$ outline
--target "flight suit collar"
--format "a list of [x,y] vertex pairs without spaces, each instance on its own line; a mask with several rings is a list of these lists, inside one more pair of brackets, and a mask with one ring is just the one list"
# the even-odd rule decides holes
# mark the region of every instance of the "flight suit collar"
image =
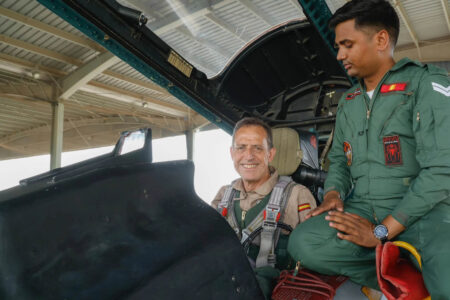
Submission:
[[[273,167],[269,165],[269,170],[271,174],[270,178],[265,182],[254,190],[249,193],[255,193],[263,197],[270,193],[278,182],[278,174],[277,170]],[[235,181],[233,185],[234,189],[239,191],[240,193],[239,197],[234,200],[241,200],[246,198],[247,196],[242,179],[238,179],[240,180]]]
[[417,61],[409,59],[410,58],[403,58],[394,65],[390,70],[390,72],[394,72],[400,69],[409,64],[414,64],[422,68],[423,64]]
[[[417,61],[409,59],[410,58],[403,58],[394,65],[385,75],[380,82],[377,87],[380,86],[389,75],[390,73],[395,72],[401,69],[407,65],[412,64],[416,65],[423,68],[423,64]],[[359,84],[359,88],[363,91],[363,96],[366,92],[366,88],[362,79],[358,79]]]

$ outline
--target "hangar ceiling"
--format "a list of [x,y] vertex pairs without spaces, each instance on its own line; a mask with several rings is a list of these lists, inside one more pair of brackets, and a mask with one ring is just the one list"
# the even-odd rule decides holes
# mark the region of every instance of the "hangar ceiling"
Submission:
[[[155,138],[181,134],[207,124],[206,120],[161,88],[94,42],[86,38],[83,34],[34,0],[0,0],[0,160],[4,159],[48,153],[50,149],[54,117],[64,107],[64,117],[61,121],[64,127],[63,151],[89,148],[113,144],[121,131],[143,127],[152,127]],[[270,0],[165,0],[118,0],[119,3],[142,10],[148,18],[148,26],[172,47],[210,77],[220,72],[232,56],[259,34],[287,19],[305,18],[297,0],[274,1]],[[425,62],[435,62],[450,71],[450,25],[449,12],[450,0],[390,0],[401,18],[401,31],[395,55],[396,59],[406,56]],[[325,0],[333,12],[347,0]],[[197,31],[189,30],[189,23],[196,23]]]
[[187,131],[205,124],[206,120],[161,88],[126,64],[102,47],[87,38],[75,28],[34,0],[1,0],[0,5],[0,160],[19,157],[49,153],[50,149],[52,124],[56,103],[62,103],[64,107],[64,127],[63,150],[67,151],[90,148],[114,144],[121,131],[151,126],[154,138],[183,134]]

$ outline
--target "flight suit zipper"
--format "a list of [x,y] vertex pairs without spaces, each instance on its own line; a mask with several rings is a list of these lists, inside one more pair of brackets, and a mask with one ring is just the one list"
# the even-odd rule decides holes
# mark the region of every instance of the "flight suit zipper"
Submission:
[[[377,85],[371,98],[369,98],[369,102],[365,101],[368,97],[367,92],[364,86],[360,83],[360,87],[363,93],[364,101],[366,108],[366,114],[365,127],[366,137],[365,135],[366,141],[366,161],[368,161],[369,138],[369,126],[371,111],[378,96],[380,88],[383,83],[390,75],[390,71],[388,71],[383,77]],[[367,194],[370,195],[370,175],[371,177],[370,163],[368,163],[367,178]],[[374,219],[377,220],[374,208],[374,200],[370,199],[371,206],[373,211]]]

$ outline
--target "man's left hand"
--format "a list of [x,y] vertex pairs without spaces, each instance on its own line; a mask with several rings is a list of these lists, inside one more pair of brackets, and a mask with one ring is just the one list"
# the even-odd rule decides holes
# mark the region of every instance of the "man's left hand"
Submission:
[[347,240],[357,245],[369,248],[373,248],[382,242],[375,237],[373,230],[375,225],[370,222],[366,219],[355,214],[349,213],[348,212],[330,211],[328,215],[324,218],[329,221],[330,221],[329,226],[334,228],[338,230],[337,236],[341,239]]

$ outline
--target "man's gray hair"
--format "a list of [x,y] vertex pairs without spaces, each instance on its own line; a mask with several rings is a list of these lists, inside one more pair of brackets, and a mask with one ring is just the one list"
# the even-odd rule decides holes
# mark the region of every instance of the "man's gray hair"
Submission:
[[266,132],[268,148],[269,150],[273,148],[273,140],[272,131],[271,127],[266,124],[265,122],[260,119],[253,117],[246,117],[237,122],[235,126],[233,131],[232,142],[232,146],[234,146],[236,132],[241,128],[247,126],[259,126],[263,128]]

